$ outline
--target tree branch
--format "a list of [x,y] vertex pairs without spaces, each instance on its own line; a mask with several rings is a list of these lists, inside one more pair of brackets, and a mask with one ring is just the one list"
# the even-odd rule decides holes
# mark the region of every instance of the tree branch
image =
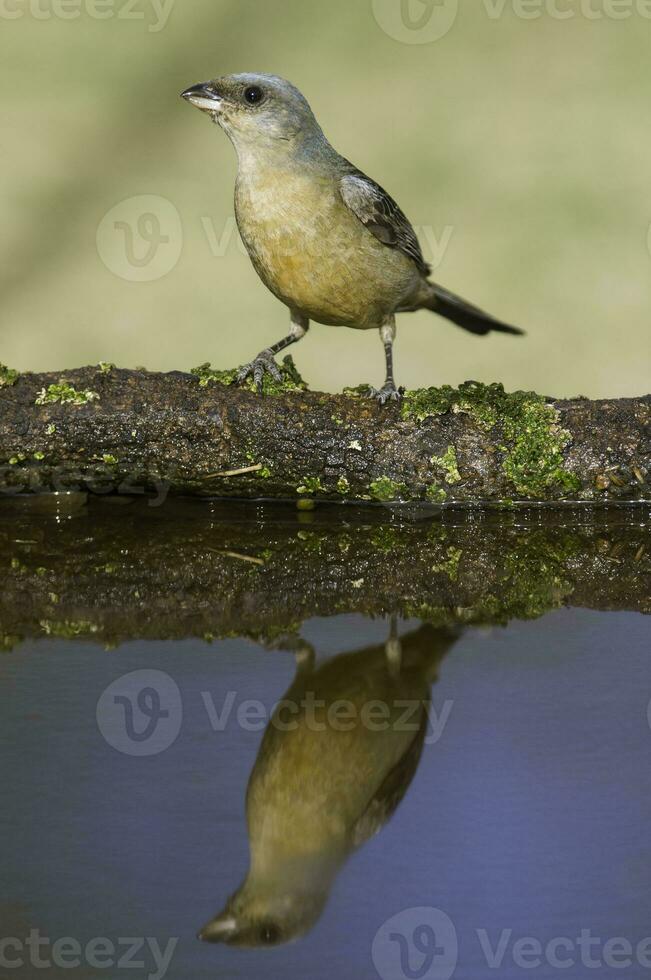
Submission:
[[233,384],[234,371],[214,372],[206,365],[190,374],[118,370],[109,365],[51,374],[15,375],[0,367],[0,492],[7,494],[75,489],[99,493],[140,491],[245,498],[313,498],[340,501],[408,502],[426,505],[575,501],[642,501],[651,499],[651,396],[614,400],[552,400],[530,393],[506,394],[500,386],[466,385],[408,392],[403,405],[376,406],[359,390],[339,395],[307,392],[289,357],[284,364],[282,385],[266,379],[264,396]]

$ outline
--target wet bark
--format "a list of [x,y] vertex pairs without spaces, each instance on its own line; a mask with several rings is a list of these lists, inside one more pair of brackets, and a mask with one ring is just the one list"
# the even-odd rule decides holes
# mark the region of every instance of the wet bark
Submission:
[[[86,368],[55,375],[26,374],[0,388],[0,492],[4,494],[81,490],[99,494],[140,492],[240,498],[314,498],[342,501],[419,502],[436,507],[501,502],[578,500],[593,502],[651,499],[651,397],[592,401],[581,399],[517,403],[514,415],[508,400],[495,401],[493,418],[488,418],[472,389],[470,407],[463,393],[441,399],[434,391],[430,415],[427,391],[405,404],[380,407],[366,398],[295,390],[260,396],[250,390],[212,382],[202,387],[197,376]],[[81,405],[49,401],[62,381],[87,401]]]

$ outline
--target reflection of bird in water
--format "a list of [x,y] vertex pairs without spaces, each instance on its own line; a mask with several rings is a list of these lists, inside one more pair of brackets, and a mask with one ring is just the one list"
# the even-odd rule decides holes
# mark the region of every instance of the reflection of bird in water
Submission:
[[208,923],[198,935],[203,940],[242,946],[272,945],[295,940],[309,930],[320,917],[337,872],[352,851],[380,830],[398,807],[415,774],[428,728],[431,684],[437,679],[438,665],[458,636],[425,624],[399,641],[394,626],[388,644],[335,657],[315,670],[313,652],[304,645],[297,657],[298,667],[294,682],[276,709],[267,728],[249,782],[246,801],[250,849],[250,868],[245,880],[221,914]]

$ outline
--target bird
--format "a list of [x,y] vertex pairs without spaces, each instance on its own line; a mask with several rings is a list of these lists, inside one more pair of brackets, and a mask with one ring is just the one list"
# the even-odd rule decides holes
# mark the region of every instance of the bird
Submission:
[[492,316],[430,280],[431,267],[426,263],[416,232],[396,202],[381,186],[338,153],[329,143],[304,95],[290,82],[276,75],[257,73],[228,74],[186,89],[181,95],[189,103],[208,115],[230,138],[239,160],[235,191],[235,211],[239,232],[257,273],[270,291],[290,309],[290,334],[261,352],[238,372],[239,383],[252,377],[259,392],[266,374],[279,381],[282,375],[274,356],[305,336],[312,321],[327,325],[378,330],[385,350],[386,380],[381,389],[370,388],[369,395],[381,404],[401,400],[404,392],[395,383],[393,357],[397,313],[429,309],[476,336],[493,332],[516,335],[524,332]]
[[[321,915],[338,872],[349,856],[384,827],[403,799],[417,771],[429,725],[430,687],[437,680],[439,664],[459,637],[459,630],[435,628],[426,623],[399,639],[394,620],[387,643],[335,656],[317,667],[314,651],[302,640],[295,651],[297,666],[294,681],[269,720],[249,781],[245,797],[251,862],[245,880],[218,915],[209,920],[197,935],[202,941],[240,947],[276,946],[296,941],[313,927]],[[346,714],[332,714],[344,706]]]

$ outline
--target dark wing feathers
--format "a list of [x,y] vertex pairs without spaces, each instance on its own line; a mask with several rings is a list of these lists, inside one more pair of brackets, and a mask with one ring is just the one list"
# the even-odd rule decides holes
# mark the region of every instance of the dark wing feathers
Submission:
[[[346,161],[350,169],[340,180],[340,193],[345,204],[377,239],[387,246],[399,250],[413,261],[424,276],[429,276],[432,270],[425,261],[416,235],[410,223],[397,204],[383,188]],[[410,311],[424,307],[430,309],[466,330],[479,335],[484,335],[493,331],[510,334],[523,334],[522,330],[500,321],[442,287],[430,282],[431,292],[425,299],[419,299],[416,306],[411,304],[401,307],[398,311]]]
[[398,249],[415,262],[419,270],[426,276],[432,271],[425,260],[417,237],[412,226],[397,204],[381,186],[351,165],[351,172],[343,177],[340,182],[341,197],[346,205],[378,240],[389,247]]
[[370,801],[366,809],[355,825],[353,836],[354,845],[358,847],[377,834],[391,818],[406,794],[417,771],[425,740],[428,715],[424,701],[420,713],[419,728],[405,753],[388,774]]

